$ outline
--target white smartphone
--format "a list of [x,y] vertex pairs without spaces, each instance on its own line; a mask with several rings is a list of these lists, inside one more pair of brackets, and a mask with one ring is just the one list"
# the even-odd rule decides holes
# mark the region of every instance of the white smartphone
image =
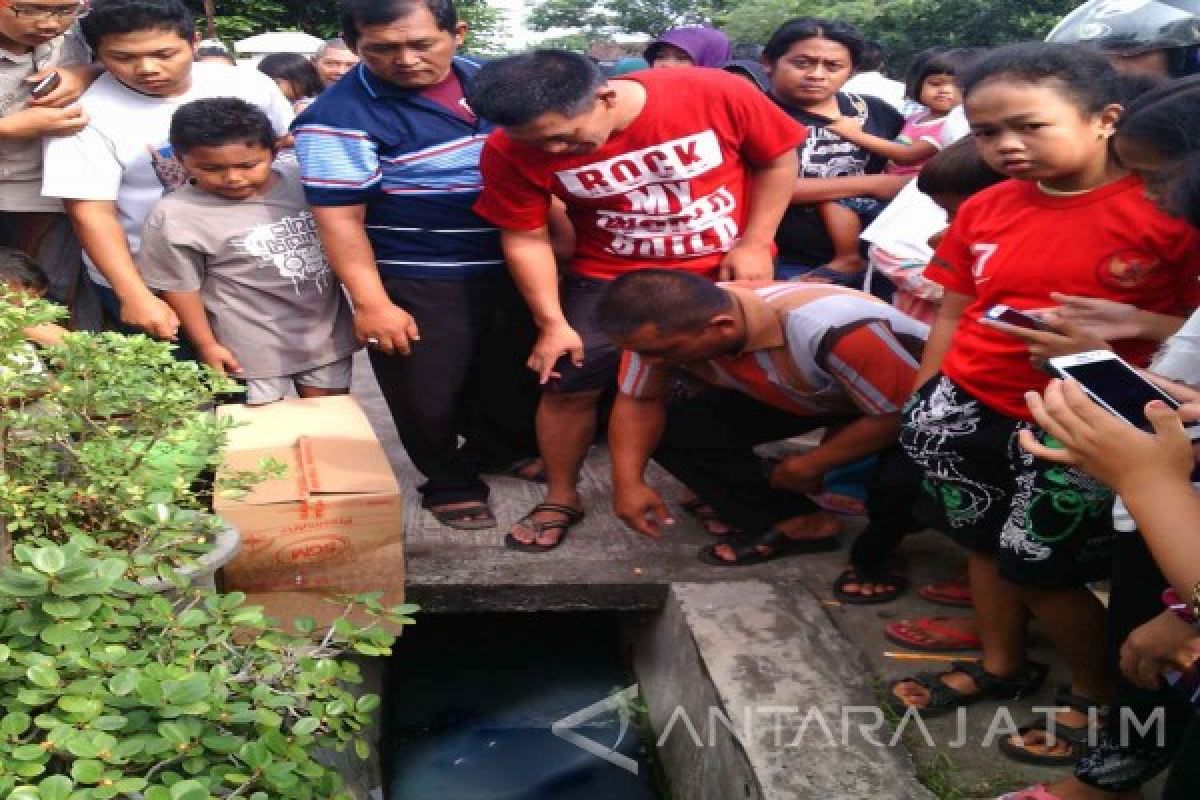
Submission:
[[[1153,400],[1159,400],[1176,410],[1181,403],[1143,377],[1131,366],[1112,351],[1096,350],[1048,359],[1046,368],[1058,377],[1075,379],[1093,400],[1110,412],[1142,430],[1151,431],[1152,427],[1144,414],[1145,405]],[[1200,438],[1200,424],[1191,423],[1186,426],[1190,438],[1194,441]]]
[[1018,327],[1031,330],[1045,330],[1045,325],[1037,318],[1025,312],[1019,311],[1006,305],[998,304],[988,309],[984,316],[985,319],[1003,322]]

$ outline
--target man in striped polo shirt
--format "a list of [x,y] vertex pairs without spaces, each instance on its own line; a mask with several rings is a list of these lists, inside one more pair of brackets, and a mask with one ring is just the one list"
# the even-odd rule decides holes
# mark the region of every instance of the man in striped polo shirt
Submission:
[[[670,517],[661,496],[644,481],[644,470],[651,456],[715,509],[723,521],[744,535],[701,551],[701,560],[717,566],[741,566],[792,554],[837,549],[837,536],[799,536],[805,517],[818,510],[804,494],[819,491],[826,471],[895,447],[901,409],[911,394],[928,328],[866,293],[826,285],[795,283],[711,283],[701,277],[676,271],[644,270],[621,276],[610,285],[597,310],[597,323],[624,352],[609,434],[616,513],[634,530],[656,536]],[[834,429],[818,447],[802,454],[788,456],[766,473],[751,448],[820,428]],[[907,517],[909,502],[884,509],[896,537],[920,526]],[[880,521],[878,497],[867,499],[874,525]],[[671,395],[685,394],[687,399],[668,404]]]
[[478,157],[491,126],[476,117],[463,101],[464,89],[480,67],[456,53],[467,31],[450,0],[343,0],[342,33],[362,62],[326,92],[298,118],[293,129],[305,187],[329,261],[353,301],[356,334],[370,349],[371,363],[409,457],[428,480],[420,489],[423,505],[442,523],[465,530],[495,527],[486,485],[478,476],[482,469],[504,470],[514,463],[535,463],[533,420],[537,394],[535,380],[521,365],[535,337],[531,319],[508,276],[495,227],[471,210],[481,190]]

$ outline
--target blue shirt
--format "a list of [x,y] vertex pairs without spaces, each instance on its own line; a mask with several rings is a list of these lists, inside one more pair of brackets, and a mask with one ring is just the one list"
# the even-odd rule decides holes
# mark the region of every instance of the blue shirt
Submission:
[[[483,186],[478,160],[491,126],[483,120],[468,121],[414,90],[406,90],[383,81],[361,65],[328,89],[294,122],[293,133],[307,201],[314,207],[366,205],[366,229],[381,275],[408,278],[458,279],[504,271],[498,230],[471,210]],[[457,56],[452,66],[464,88],[480,66]]]

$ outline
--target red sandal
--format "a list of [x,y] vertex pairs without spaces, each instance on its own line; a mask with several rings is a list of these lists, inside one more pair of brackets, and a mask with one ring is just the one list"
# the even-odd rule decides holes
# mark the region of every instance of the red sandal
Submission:
[[967,577],[963,574],[955,578],[921,587],[918,591],[918,596],[934,604],[951,607],[970,608],[973,604],[972,596]]
[[912,650],[923,652],[955,652],[981,649],[981,642],[978,636],[946,624],[948,617],[921,617],[910,620],[901,620],[887,625],[884,630],[885,636],[890,640]]

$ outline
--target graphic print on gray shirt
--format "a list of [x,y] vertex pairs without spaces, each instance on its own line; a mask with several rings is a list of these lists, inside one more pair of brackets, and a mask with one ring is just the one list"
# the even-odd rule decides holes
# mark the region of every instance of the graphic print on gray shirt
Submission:
[[199,291],[216,339],[236,355],[248,379],[288,376],[342,359],[357,350],[349,306],[328,266],[295,167],[276,166],[277,182],[262,196],[237,202],[209,194],[189,184],[161,200],[147,217],[138,264],[145,282],[153,289],[178,292]]

